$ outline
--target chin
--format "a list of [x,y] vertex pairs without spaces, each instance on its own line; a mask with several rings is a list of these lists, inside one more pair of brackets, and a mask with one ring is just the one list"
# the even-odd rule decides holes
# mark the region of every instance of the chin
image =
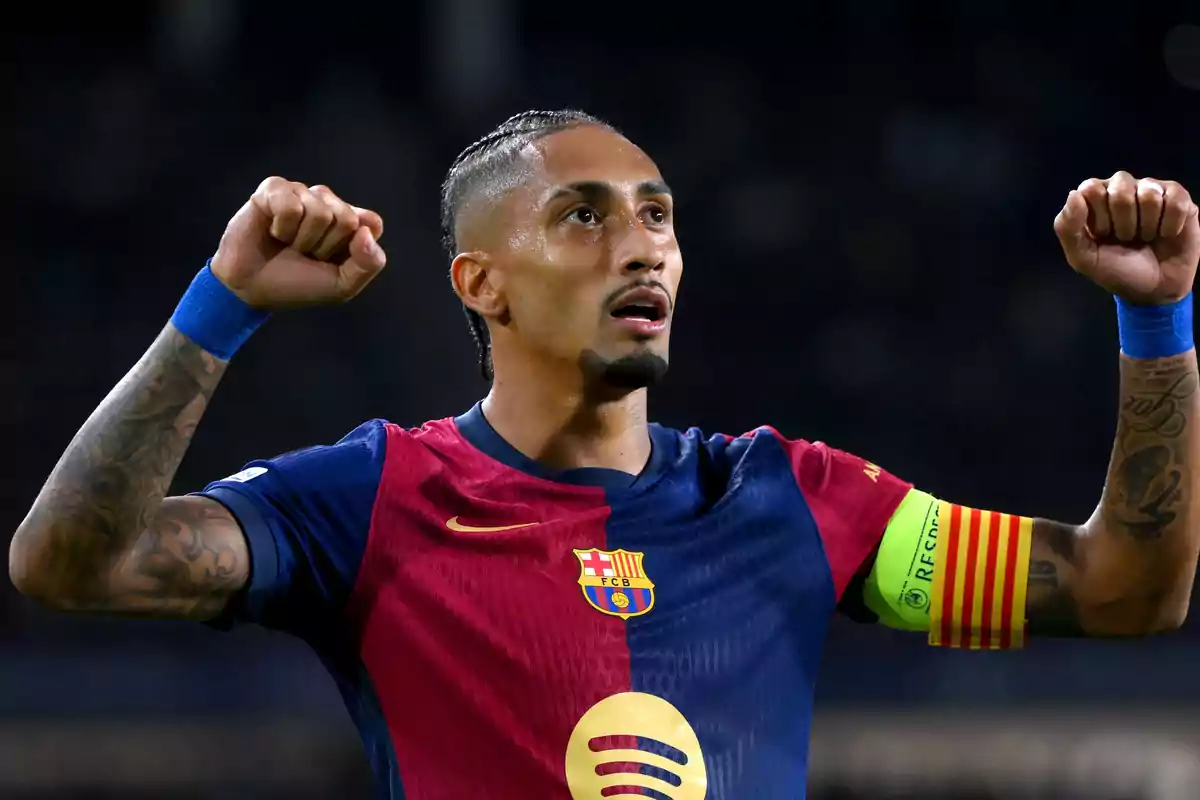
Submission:
[[666,356],[648,349],[640,349],[634,352],[615,357],[606,357],[592,350],[586,351],[582,354],[581,361],[585,376],[589,377],[589,383],[624,393],[650,387],[659,383],[665,378],[668,368],[668,361]]

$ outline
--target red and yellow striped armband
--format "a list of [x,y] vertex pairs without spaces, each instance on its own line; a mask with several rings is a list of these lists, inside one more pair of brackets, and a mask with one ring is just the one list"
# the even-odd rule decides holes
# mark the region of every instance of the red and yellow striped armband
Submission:
[[931,645],[980,649],[1001,649],[1021,646],[1024,642],[1026,594],[1032,526],[1030,518],[972,509],[942,501],[913,488],[894,511],[877,549],[874,564],[863,585],[863,601],[883,625],[902,630],[927,631]]
[[1026,594],[1033,522],[1031,518],[974,509],[939,500],[936,514],[938,531],[930,601],[930,645],[976,649],[1003,649],[1021,647],[1024,643],[1026,623]]

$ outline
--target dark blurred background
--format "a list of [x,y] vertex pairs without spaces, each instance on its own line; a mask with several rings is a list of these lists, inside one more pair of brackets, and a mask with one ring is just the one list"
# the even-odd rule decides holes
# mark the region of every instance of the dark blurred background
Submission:
[[[871,459],[931,492],[961,503],[1078,521],[1090,514],[1102,486],[1115,418],[1117,345],[1112,300],[1065,267],[1050,226],[1069,189],[1120,169],[1200,186],[1200,10],[1186,4],[860,2],[840,4],[627,4],[500,0],[330,4],[298,0],[132,0],[103,4],[32,3],[6,15],[0,83],[7,109],[0,135],[6,208],[0,223],[8,283],[0,373],[9,465],[0,489],[0,527],[13,531],[75,429],[156,335],[236,208],[268,174],[327,185],[385,216],[390,267],[362,298],[341,309],[278,316],[238,356],[177,479],[176,491],[194,490],[255,458],[334,439],[376,415],[408,425],[465,411],[485,390],[439,246],[438,185],[454,154],[510,114],[531,107],[579,107],[612,121],[656,158],[675,191],[687,269],[669,381],[651,400],[660,422],[736,433],[768,422],[793,437],[823,440]],[[1200,622],[1154,642],[1037,643],[1019,654],[936,652],[919,637],[841,622],[834,627],[820,689],[810,792],[815,800],[926,798],[933,800],[1171,800],[1200,797]],[[69,618],[39,611],[7,587],[0,594],[0,798],[365,798],[363,755],[331,682],[299,642],[253,629],[220,635],[193,625]]]

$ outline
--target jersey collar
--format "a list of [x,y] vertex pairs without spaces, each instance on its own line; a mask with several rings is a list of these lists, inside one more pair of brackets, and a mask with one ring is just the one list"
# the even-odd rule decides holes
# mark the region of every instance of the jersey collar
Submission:
[[492,426],[483,413],[481,403],[476,403],[469,411],[455,418],[454,422],[461,435],[474,447],[490,457],[512,468],[536,477],[565,484],[600,487],[608,491],[627,491],[640,489],[651,484],[661,473],[671,440],[666,431],[657,424],[650,424],[651,455],[641,473],[636,475],[609,468],[582,468],[567,470],[553,470],[521,453],[504,439]]

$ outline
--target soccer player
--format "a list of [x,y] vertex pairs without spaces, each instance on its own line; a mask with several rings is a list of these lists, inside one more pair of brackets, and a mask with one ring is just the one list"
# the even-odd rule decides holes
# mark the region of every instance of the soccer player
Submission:
[[371,420],[337,443],[254,462],[199,494],[163,498],[229,358],[272,310],[349,300],[384,267],[381,219],[322,188],[270,177],[232,218],[210,263],[197,275],[163,333],[75,436],[11,543],[10,573],[18,589],[56,609],[188,618],[223,627],[247,620],[305,639],[327,664],[360,731],[383,798],[574,798],[633,794],[669,800],[791,798],[803,795],[814,682],[828,620],[839,604],[856,617],[928,633],[932,644],[981,649],[1015,648],[1030,634],[1132,638],[1177,628],[1186,614],[1199,546],[1197,391],[1191,292],[1200,248],[1197,208],[1180,184],[1119,173],[1072,190],[1054,225],[1070,265],[1116,297],[1121,349],[1121,415],[1108,480],[1095,515],[1080,526],[972,509],[935,499],[868,461],[764,427],[736,437],[672,430],[647,422],[646,389],[664,376],[682,268],[670,190],[649,156],[607,124],[578,112],[526,112],[468,147],[450,168],[441,200],[452,275],[492,383],[486,399],[463,414],[412,428]]

